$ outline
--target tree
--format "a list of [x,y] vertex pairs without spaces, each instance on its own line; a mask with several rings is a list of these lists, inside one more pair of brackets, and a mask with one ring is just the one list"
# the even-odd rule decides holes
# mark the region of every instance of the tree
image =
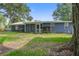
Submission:
[[61,20],[66,21],[67,20],[71,20],[72,8],[72,4],[64,3],[60,4],[57,4],[57,9],[53,12],[52,16],[53,16],[55,20]]
[[10,24],[17,21],[17,19],[24,22],[26,19],[27,21],[27,14],[28,16],[30,11],[31,11],[27,5],[28,4],[16,3],[12,3],[14,4],[10,3],[9,4],[3,3],[5,4],[0,4],[0,9],[1,11],[0,12],[4,14],[4,16],[10,19],[9,21],[9,25]]
[[[63,49],[64,48],[68,47],[67,48],[69,47],[70,48],[72,49],[74,53],[72,53],[76,56],[79,56],[79,3],[72,3],[72,10],[71,8],[72,12],[72,15],[71,13],[72,18],[71,16],[73,28],[74,31],[73,32],[72,39],[68,44],[64,45]],[[59,11],[58,14],[57,12],[55,13],[54,11],[55,15],[57,14],[58,15],[54,17],[56,17],[56,19],[59,18],[59,13],[60,15]],[[61,47],[60,49],[62,49]]]
[[27,19],[28,21],[32,21],[33,17],[32,16],[28,16]]
[[79,54],[79,3],[73,3],[72,6],[72,18],[74,31],[73,39],[74,43],[74,55],[78,56]]
[[[70,19],[72,19],[73,31],[74,29],[72,39],[69,43],[69,44],[64,45],[63,49],[64,48],[67,48],[65,47],[69,48],[68,47],[70,48],[74,50],[72,51],[75,53],[72,53],[76,56],[79,56],[79,3],[72,3],[72,18]],[[60,49],[61,49],[61,48],[60,47]]]
[[0,31],[3,31],[5,27],[5,19],[3,15],[1,13],[0,16]]

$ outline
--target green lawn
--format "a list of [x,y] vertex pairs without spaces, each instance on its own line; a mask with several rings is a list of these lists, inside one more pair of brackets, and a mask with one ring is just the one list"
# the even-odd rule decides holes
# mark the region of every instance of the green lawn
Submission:
[[23,41],[21,37],[20,39],[21,36],[25,36],[25,38],[32,39],[30,42],[21,48],[17,50],[13,51],[11,51],[5,54],[5,55],[10,56],[44,56],[49,54],[49,51],[52,47],[53,49],[56,45],[59,46],[57,45],[65,43],[71,40],[72,35],[71,34],[67,34],[61,33],[62,34],[50,33],[46,33],[38,34],[30,33],[26,33],[12,32],[3,32],[1,33],[0,34],[0,43],[8,42],[13,41],[17,42],[15,41],[19,39],[22,41]]
[[17,38],[13,37],[0,37],[0,43],[6,42],[13,41],[17,40]]
[[12,35],[17,34],[19,33],[17,32],[0,32],[0,34]]
[[6,42],[13,41],[17,39],[15,36],[12,37],[12,35],[15,35],[18,33],[14,32],[0,32],[0,44],[4,42]]
[[62,43],[67,42],[71,39],[68,37],[56,37],[52,38],[54,37],[48,38],[37,37],[33,39],[32,42],[36,43],[34,42],[38,43],[43,42],[41,43],[45,42],[49,42]]
[[52,38],[54,37],[48,38],[36,37],[37,38],[33,38],[31,42],[30,42],[26,45],[20,49],[18,50],[13,51],[6,54],[6,55],[11,56],[44,56],[49,54],[49,49],[53,48],[54,47],[56,46],[53,46],[53,43],[57,43],[57,44],[61,43],[65,43],[71,40],[69,39],[72,37],[56,37]]

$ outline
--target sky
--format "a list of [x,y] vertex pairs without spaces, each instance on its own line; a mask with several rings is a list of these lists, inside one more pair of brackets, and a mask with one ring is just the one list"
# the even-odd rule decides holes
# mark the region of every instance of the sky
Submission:
[[30,3],[28,4],[27,4],[31,10],[31,12],[30,13],[33,18],[33,20],[48,21],[53,21],[54,20],[52,16],[52,14],[57,7],[57,4],[55,3]]

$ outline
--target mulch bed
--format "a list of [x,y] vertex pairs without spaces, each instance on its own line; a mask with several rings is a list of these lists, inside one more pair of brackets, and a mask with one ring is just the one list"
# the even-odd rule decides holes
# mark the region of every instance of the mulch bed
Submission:
[[63,47],[64,44],[60,45],[59,45],[54,48],[51,48],[49,51],[49,56],[73,56],[73,52],[72,48],[65,46]]

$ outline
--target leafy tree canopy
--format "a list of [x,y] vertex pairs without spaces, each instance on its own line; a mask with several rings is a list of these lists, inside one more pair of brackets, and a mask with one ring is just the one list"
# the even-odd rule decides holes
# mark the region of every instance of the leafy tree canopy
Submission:
[[61,3],[57,4],[57,9],[53,12],[52,16],[53,16],[55,20],[61,20],[66,21],[67,20],[71,20],[72,8],[72,4],[68,3],[62,3],[60,4]]
[[6,25],[5,17],[1,14],[0,15],[0,31],[3,31]]
[[3,13],[4,16],[10,19],[9,23],[13,23],[21,20],[22,21],[28,20],[27,19],[27,18],[30,12],[31,11],[27,5],[28,4],[16,3],[11,3],[7,4],[5,3],[3,4],[4,3],[0,4],[0,13]]

